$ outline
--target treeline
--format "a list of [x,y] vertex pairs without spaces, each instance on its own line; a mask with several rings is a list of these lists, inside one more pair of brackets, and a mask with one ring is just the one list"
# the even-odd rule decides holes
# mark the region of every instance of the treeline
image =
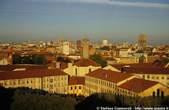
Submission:
[[51,94],[41,90],[34,90],[26,88],[8,89],[2,88],[1,86],[0,91],[0,110],[75,110],[75,105],[77,104],[81,97],[75,97],[77,98],[70,96],[63,95],[57,94]]
[[14,65],[15,64],[46,64],[47,62],[47,60],[45,56],[43,55],[33,55],[25,56],[17,55],[13,55],[12,60]]
[[106,94],[100,93],[102,94],[94,94],[88,97],[83,101],[77,104],[76,106],[76,110],[97,110],[97,107],[132,107],[134,110],[134,107],[169,107],[169,96],[163,97],[164,98],[158,97],[143,97],[145,98],[137,97],[133,98],[133,97],[122,96],[110,94]]
[[168,107],[169,105],[169,96],[161,98],[162,97],[154,97],[156,98],[151,97],[147,97],[143,98],[139,97],[131,98],[133,97],[127,97],[109,94],[94,94],[90,96],[85,98],[83,97],[72,96],[68,95],[56,94],[51,94],[47,92],[40,90],[34,90],[27,88],[26,88],[6,89],[2,87],[0,87],[0,110],[96,110],[98,106],[99,107]]

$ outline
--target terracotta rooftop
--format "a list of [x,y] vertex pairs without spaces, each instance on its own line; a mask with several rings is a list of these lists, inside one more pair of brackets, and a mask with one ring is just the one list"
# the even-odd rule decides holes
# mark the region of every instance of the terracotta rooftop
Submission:
[[85,59],[83,58],[81,59],[74,64],[75,65],[81,67],[94,66],[96,67],[101,66],[99,64],[90,59]]
[[141,79],[135,78],[133,79],[132,79],[128,81],[125,83],[124,83],[118,87],[125,89],[135,92],[139,93],[157,84],[158,84],[158,82]]
[[38,51],[23,51],[25,52],[21,51],[17,51],[16,50],[15,55],[51,55],[51,53],[44,51],[36,52]]
[[127,73],[134,73],[149,74],[169,74],[169,69],[168,68],[164,68],[159,66],[148,63],[144,63],[146,64],[119,64],[111,65],[114,67],[118,69],[119,70],[121,70],[123,67],[123,70]]
[[130,77],[134,75],[128,74],[117,72],[112,71],[110,70],[98,69],[96,70],[91,72],[86,75],[87,76],[88,76],[100,79],[108,81],[115,83],[117,83]]
[[76,76],[73,76],[69,77],[69,79],[68,84],[71,85],[75,85],[79,84],[84,85],[85,83],[85,78],[83,77]]
[[51,76],[62,75],[68,75],[62,71],[58,69],[31,69],[33,70],[18,71],[12,71],[0,72],[0,80],[4,80],[15,79],[30,78],[39,77]]
[[47,66],[43,65],[27,64],[15,64],[13,65],[0,65],[0,71],[14,71],[12,70],[20,68],[31,69],[45,69],[46,68],[47,70]]
[[62,69],[62,70],[67,68],[68,66],[68,64],[63,62],[61,62],[60,65],[60,69]]

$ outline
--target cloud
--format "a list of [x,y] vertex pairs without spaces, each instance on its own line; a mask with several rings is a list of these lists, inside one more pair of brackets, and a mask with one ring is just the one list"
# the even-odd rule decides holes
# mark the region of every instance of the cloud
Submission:
[[169,4],[156,3],[146,2],[131,2],[119,1],[115,0],[117,1],[113,0],[65,0],[68,1],[79,2],[90,3],[105,4],[113,5],[126,6],[133,7],[148,8],[165,8],[169,9]]
[[30,0],[33,1],[39,1],[54,2],[74,2],[87,3],[102,4],[115,5],[122,6],[133,7],[148,8],[156,8],[169,9],[169,4],[160,3],[144,2],[134,2],[126,1],[110,0]]

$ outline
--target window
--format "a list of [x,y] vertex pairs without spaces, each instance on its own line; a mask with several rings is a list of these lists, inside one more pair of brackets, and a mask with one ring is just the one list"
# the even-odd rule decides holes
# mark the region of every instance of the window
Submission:
[[61,77],[61,80],[63,80],[63,77]]
[[91,72],[91,68],[89,68],[89,74]]
[[6,81],[5,83],[4,81],[4,85],[7,85]]
[[164,79],[163,75],[161,78],[162,79]]
[[77,77],[77,68],[75,68],[75,74]]
[[79,89],[81,89],[81,86],[79,86]]
[[157,79],[159,79],[158,75],[156,78]]
[[53,85],[50,85],[50,89],[53,89]]
[[50,79],[50,83],[54,82],[53,81],[53,79]]
[[149,77],[151,76],[147,75],[147,79],[151,78]]
[[70,87],[71,90],[74,88]]
[[161,90],[157,89],[157,97],[161,96],[160,95],[160,91]]
[[18,80],[18,84],[22,83],[20,82],[22,81]]

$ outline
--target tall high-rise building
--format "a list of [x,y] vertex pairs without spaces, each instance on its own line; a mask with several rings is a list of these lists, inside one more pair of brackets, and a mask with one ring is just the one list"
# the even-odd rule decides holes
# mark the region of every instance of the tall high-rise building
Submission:
[[63,41],[62,49],[62,53],[66,55],[69,55],[70,51],[70,42],[66,41]]
[[77,40],[76,43],[76,48],[79,50],[81,50],[82,46],[81,40]]
[[140,34],[138,38],[138,44],[139,50],[144,50],[146,48],[147,44],[147,36],[144,34]]
[[87,39],[83,39],[82,43],[83,53],[82,51],[83,57],[84,58],[89,58],[89,40]]

